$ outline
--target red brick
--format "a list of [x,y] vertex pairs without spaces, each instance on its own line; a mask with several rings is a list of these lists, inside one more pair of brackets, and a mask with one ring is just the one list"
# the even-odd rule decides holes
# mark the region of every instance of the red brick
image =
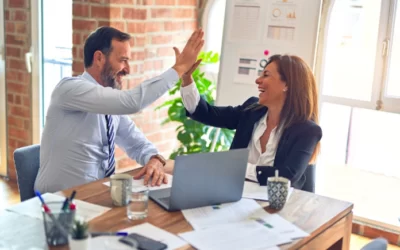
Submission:
[[31,105],[31,101],[30,97],[23,97],[23,105],[27,107],[30,107]]
[[22,45],[24,44],[24,40],[23,37],[19,36],[20,35],[15,35],[7,34],[6,37],[6,44],[9,45]]
[[163,5],[175,5],[175,0],[155,0],[154,4],[158,6]]
[[158,32],[163,30],[163,23],[161,22],[148,22],[148,24],[147,22],[145,26],[146,28],[146,32]]
[[7,95],[7,102],[13,103],[14,101],[14,95],[10,93],[8,94]]
[[96,18],[109,19],[110,17],[110,7],[106,6],[91,6],[91,16],[92,18]]
[[9,57],[13,57],[20,58],[21,54],[21,49],[17,47],[15,47],[7,46],[6,49],[6,55],[7,59]]
[[146,38],[144,37],[136,37],[134,38],[135,42],[134,46],[137,47],[144,47],[146,40]]
[[9,63],[8,68],[16,69],[20,69],[24,70],[26,69],[26,65],[24,60],[13,59],[9,59],[8,62]]
[[73,8],[72,13],[74,17],[89,17],[89,5],[87,4],[81,4],[73,2]]
[[31,114],[30,109],[25,107],[19,106],[11,106],[11,110],[10,115],[16,116],[29,119],[31,118]]
[[24,123],[24,129],[29,131],[31,127],[31,122],[29,120],[25,120]]
[[7,70],[6,75],[6,80],[7,82],[12,81],[18,81],[18,76],[19,72],[11,70]]
[[7,21],[5,23],[5,32],[8,33],[14,33],[15,31],[15,26],[13,22]]
[[127,25],[127,31],[128,33],[137,34],[145,33],[145,23],[141,22],[140,23],[136,22],[128,22]]
[[28,29],[27,26],[27,24],[25,23],[15,23],[15,29],[16,33],[19,33],[26,34]]
[[173,38],[171,35],[156,35],[151,37],[151,43],[154,44],[167,44],[172,42]]
[[171,11],[172,13],[171,9],[166,9],[162,8],[164,9],[152,9],[151,12],[151,17],[154,18],[170,18],[172,16]]
[[19,10],[15,10],[13,14],[11,19],[14,21],[28,21],[28,17],[29,15],[27,11]]
[[135,4],[135,0],[112,0],[112,3],[115,4],[131,4],[131,5]]
[[81,34],[79,33],[74,32],[73,35],[73,42],[74,46],[76,44],[80,44],[82,43]]
[[196,16],[195,9],[175,9],[174,8],[172,17],[175,18],[194,18]]
[[197,27],[197,22],[195,21],[188,21],[183,23],[184,25],[184,30],[190,30],[192,31],[196,29]]
[[22,104],[21,96],[19,95],[15,95],[15,104],[19,105]]
[[24,128],[24,121],[23,119],[12,116],[9,115],[7,118],[7,124],[9,127]]
[[16,128],[12,127],[10,127],[8,128],[9,136],[12,137],[22,139],[22,140],[27,141],[29,138],[30,137],[28,131],[24,130],[23,128],[21,129]]
[[126,8],[125,9],[124,7],[123,13],[123,17],[124,19],[133,20],[145,20],[147,16],[147,10],[145,9]]
[[74,60],[72,66],[72,71],[77,74],[79,74],[84,71],[84,64],[83,62],[79,62]]
[[28,89],[26,85],[22,84],[15,83],[11,82],[8,82],[7,85],[7,90],[10,92],[15,93],[19,93],[28,94]]
[[167,31],[171,31],[182,30],[182,22],[165,22],[164,25],[164,29]]
[[30,3],[26,0],[8,0],[8,7],[11,8],[27,8],[29,4]]
[[6,21],[10,20],[10,11],[9,10],[5,10],[5,17],[4,15],[5,20],[8,20]]
[[153,66],[155,70],[162,70],[163,68],[163,61],[161,60],[157,60],[153,62]]
[[132,52],[131,55],[131,60],[134,61],[143,61],[145,58],[145,53],[142,51],[138,52]]
[[122,16],[122,11],[120,7],[111,7],[110,10],[110,18],[113,19],[120,19]]
[[144,66],[144,70],[147,71],[151,71],[153,68],[153,61],[145,61]]
[[168,48],[158,48],[157,51],[157,56],[174,56],[174,50],[172,48],[166,47]]
[[191,6],[197,6],[197,0],[178,0],[178,5],[180,6],[184,5]]
[[73,19],[73,26],[72,26],[74,30],[78,30],[87,31],[91,32],[92,31],[96,28],[96,21],[88,20],[81,20]]

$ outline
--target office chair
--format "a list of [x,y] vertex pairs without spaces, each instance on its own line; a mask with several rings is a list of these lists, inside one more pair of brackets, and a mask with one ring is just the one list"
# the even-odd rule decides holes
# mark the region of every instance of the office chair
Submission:
[[36,177],[37,176],[40,164],[40,145],[38,144],[28,146],[19,148],[14,151],[14,160],[16,168],[17,176],[17,181],[20,194],[21,202],[28,199],[35,197],[34,189],[34,185]]
[[388,245],[388,241],[386,239],[382,238],[376,238],[363,247],[361,250],[386,250]]

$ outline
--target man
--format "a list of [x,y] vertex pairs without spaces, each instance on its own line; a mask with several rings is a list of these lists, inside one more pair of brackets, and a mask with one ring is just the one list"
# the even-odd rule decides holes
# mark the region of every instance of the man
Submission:
[[121,91],[122,78],[130,72],[129,62],[131,51],[129,40],[130,35],[110,27],[101,27],[92,33],[85,42],[84,49],[84,60],[85,72],[77,77],[69,77],[62,79],[53,91],[42,136],[40,155],[40,167],[35,183],[35,188],[41,192],[55,192],[110,176],[114,173],[116,164],[114,156],[115,144],[123,148],[130,158],[134,159],[144,167],[134,178],[143,178],[146,185],[152,178],[151,185],[159,185],[167,180],[164,170],[165,161],[151,142],[147,140],[131,119],[126,115],[140,111],[152,103],[173,87],[182,75],[195,65],[199,64],[197,57],[204,42],[202,29],[195,31],[190,38],[181,53],[174,47],[176,61],[173,66],[161,75],[146,81],[134,89]]

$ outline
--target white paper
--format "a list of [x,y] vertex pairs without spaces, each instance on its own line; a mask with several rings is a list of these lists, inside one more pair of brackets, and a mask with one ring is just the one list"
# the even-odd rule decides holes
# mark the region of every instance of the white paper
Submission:
[[309,234],[292,223],[288,221],[279,215],[277,214],[261,213],[257,213],[253,215],[256,221],[264,225],[280,235],[283,235],[293,240],[300,238],[303,238],[309,236]]
[[[168,247],[169,250],[176,249],[188,244],[177,236],[159,228],[149,223],[144,223],[139,225],[132,227],[119,230],[121,232],[133,233],[137,233],[144,236],[152,239],[158,241],[165,243]],[[92,239],[91,245],[91,249],[95,250],[118,249],[133,249],[131,248],[127,248],[125,244],[121,243],[118,240],[122,237],[112,236],[99,236]]]
[[230,41],[241,40],[257,40],[259,37],[259,28],[261,23],[260,16],[262,15],[261,10],[261,0],[244,1],[240,0],[236,0],[233,9],[233,13],[231,17],[230,34]]
[[251,250],[268,249],[271,247],[276,248],[276,245],[286,244],[292,241],[284,236],[277,234],[266,227],[254,221],[241,221],[243,222],[232,223],[232,224],[209,228],[204,230],[200,230],[179,234],[184,239],[197,249],[241,249],[247,249]]
[[258,216],[262,215],[265,211],[257,202],[251,199],[241,199],[240,201],[232,203],[227,203],[219,205],[212,206],[208,206],[197,208],[182,210],[182,212],[185,218],[192,226],[195,230],[207,228],[228,223],[240,222],[251,218],[251,216],[257,212]]
[[[165,185],[164,183],[159,186],[152,186],[148,185],[150,192],[151,190],[155,190],[162,189],[171,188],[172,184],[173,176],[169,174],[166,174],[168,181],[167,185],[166,183]],[[133,177],[132,176],[133,181],[132,182],[132,191],[135,192],[141,191],[145,189],[144,180],[143,178],[138,180],[133,179]],[[110,186],[110,182],[105,182],[104,185],[109,186]],[[150,184],[151,182],[151,178],[149,182]]]
[[[260,200],[268,201],[268,191],[267,186],[260,186],[259,183],[245,181],[243,191],[242,197],[245,198]],[[287,201],[289,199],[294,189],[294,188],[291,187],[289,190]]]
[[42,221],[34,218],[24,216],[20,216],[19,214],[7,211],[2,211],[0,217],[0,249],[24,250],[43,249],[47,249],[47,245],[44,230],[44,226]]
[[[43,219],[42,210],[42,205],[39,198],[35,197],[7,208],[8,211],[14,212],[23,215],[42,220]],[[76,204],[76,216],[83,218],[88,221],[102,214],[111,209],[109,208],[93,204],[83,201],[74,199],[74,203]],[[50,193],[46,193],[42,195],[45,202],[63,202],[66,197]]]

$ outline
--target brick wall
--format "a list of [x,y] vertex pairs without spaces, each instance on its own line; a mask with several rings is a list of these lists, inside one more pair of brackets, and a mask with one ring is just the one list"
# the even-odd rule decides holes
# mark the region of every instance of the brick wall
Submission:
[[[84,41],[91,31],[100,26],[107,25],[117,28],[132,35],[131,45],[132,49],[131,58],[131,75],[124,83],[124,89],[133,88],[146,79],[159,74],[174,64],[174,57],[173,46],[181,48],[197,25],[197,12],[198,0],[94,0],[90,1],[84,0],[73,0],[73,75],[80,74],[83,70],[83,47]],[[167,158],[177,143],[174,125],[163,126],[159,125],[163,119],[167,117],[166,110],[154,111],[155,107],[167,99],[169,95],[165,95],[153,105],[139,113],[132,115],[132,118],[138,126]],[[119,170],[136,166],[135,162],[130,159],[118,148],[115,153],[118,160],[117,166]]]
[[32,144],[31,121],[31,78],[25,67],[25,53],[29,51],[30,45],[30,0],[5,0],[5,42],[6,46],[5,50],[6,72],[7,103],[8,145],[8,159],[9,175],[11,179],[15,180],[16,176],[13,158],[13,153],[16,148]]

